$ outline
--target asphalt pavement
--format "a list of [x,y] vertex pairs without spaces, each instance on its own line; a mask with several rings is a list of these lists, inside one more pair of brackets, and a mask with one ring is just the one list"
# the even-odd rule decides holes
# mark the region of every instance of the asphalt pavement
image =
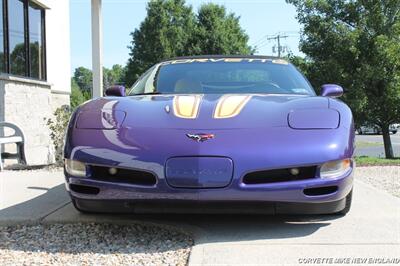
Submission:
[[[382,135],[374,135],[356,135],[356,156],[363,156],[380,157],[384,158],[385,156],[384,148],[383,143],[383,139]],[[391,140],[394,153],[396,157],[400,157],[400,131],[396,134],[391,134]]]

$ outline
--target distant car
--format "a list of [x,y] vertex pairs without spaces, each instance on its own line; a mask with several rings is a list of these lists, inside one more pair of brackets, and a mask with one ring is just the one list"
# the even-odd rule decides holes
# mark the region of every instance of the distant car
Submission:
[[390,127],[392,133],[395,134],[400,130],[400,124],[392,124]]
[[[375,125],[362,125],[364,126],[360,126],[357,130],[357,133],[361,135],[366,134],[382,134],[382,131],[380,127]],[[397,124],[393,124],[389,126],[389,132],[393,134],[396,134],[399,128],[399,125]]]
[[106,91],[107,97],[98,98],[84,104],[75,111],[69,123],[65,147],[65,173],[67,188],[76,208],[83,212],[184,212],[241,213],[260,212],[274,214],[294,213],[299,214],[348,213],[351,204],[353,181],[354,128],[352,114],[348,106],[335,98],[343,95],[343,90],[339,85],[323,85],[321,96],[317,96],[307,80],[294,66],[283,59],[259,56],[201,56],[174,59],[162,62],[149,69],[134,85],[127,97],[123,87],[113,87]]

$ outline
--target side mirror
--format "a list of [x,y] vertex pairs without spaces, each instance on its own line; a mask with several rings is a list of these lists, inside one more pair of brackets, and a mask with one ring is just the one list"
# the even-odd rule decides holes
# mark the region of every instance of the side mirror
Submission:
[[123,86],[112,86],[108,88],[107,88],[105,92],[105,95],[108,96],[125,97],[126,96],[125,87]]
[[338,85],[334,84],[323,84],[321,88],[321,96],[329,97],[333,97],[334,98],[342,96],[344,92],[342,87]]

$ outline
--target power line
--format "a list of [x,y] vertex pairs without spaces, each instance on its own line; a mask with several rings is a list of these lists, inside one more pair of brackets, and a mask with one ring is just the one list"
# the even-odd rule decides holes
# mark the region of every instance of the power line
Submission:
[[[272,41],[270,40],[266,40],[262,42],[261,42],[257,45],[256,46],[257,48],[261,48],[266,46]],[[292,38],[296,37],[297,38],[300,36],[298,35],[288,35],[287,39],[288,38]]]
[[281,46],[281,39],[284,39],[290,36],[286,35],[282,35],[278,33],[277,35],[273,37],[269,37],[268,40],[276,40],[278,45],[277,47],[278,51],[278,57],[281,57],[281,52],[282,52],[284,48],[285,47]]
[[282,32],[279,32],[274,35],[266,35],[261,38],[254,43],[253,46],[254,46],[258,49],[264,47],[268,45],[272,42],[276,42],[277,44],[272,47],[272,52],[274,53],[278,52],[278,56],[281,57],[282,53],[289,50],[290,49],[286,46],[281,44],[282,39],[293,38],[299,38],[301,32],[297,31],[286,31]]
[[259,46],[261,44],[266,43],[264,42],[268,40],[266,39],[272,36],[275,36],[273,35],[265,35],[259,39],[252,44],[252,46]]

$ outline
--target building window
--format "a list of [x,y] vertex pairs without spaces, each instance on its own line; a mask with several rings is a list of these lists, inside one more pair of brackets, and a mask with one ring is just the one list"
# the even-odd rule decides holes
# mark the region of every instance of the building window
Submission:
[[1,72],[43,80],[46,80],[45,49],[45,28],[44,30],[45,13],[44,9],[30,0],[1,0],[3,18],[1,28],[3,45],[0,48],[2,65],[0,68]]
[[[3,25],[4,15],[1,20],[0,18],[0,72],[5,72],[5,60],[4,43],[4,34]],[[0,0],[0,14],[3,14],[3,0]]]
[[32,3],[29,3],[29,11],[28,9],[29,17],[29,30],[30,64],[30,76],[34,78],[40,79],[44,79],[44,57],[43,34],[42,36],[43,28],[43,17],[44,10],[38,6]]
[[24,20],[24,3],[19,0],[8,0],[8,15],[9,47],[9,62],[10,68],[9,70],[11,74],[20,75],[26,75],[26,69],[25,71],[26,63],[26,55],[25,42],[24,27],[25,29]]

